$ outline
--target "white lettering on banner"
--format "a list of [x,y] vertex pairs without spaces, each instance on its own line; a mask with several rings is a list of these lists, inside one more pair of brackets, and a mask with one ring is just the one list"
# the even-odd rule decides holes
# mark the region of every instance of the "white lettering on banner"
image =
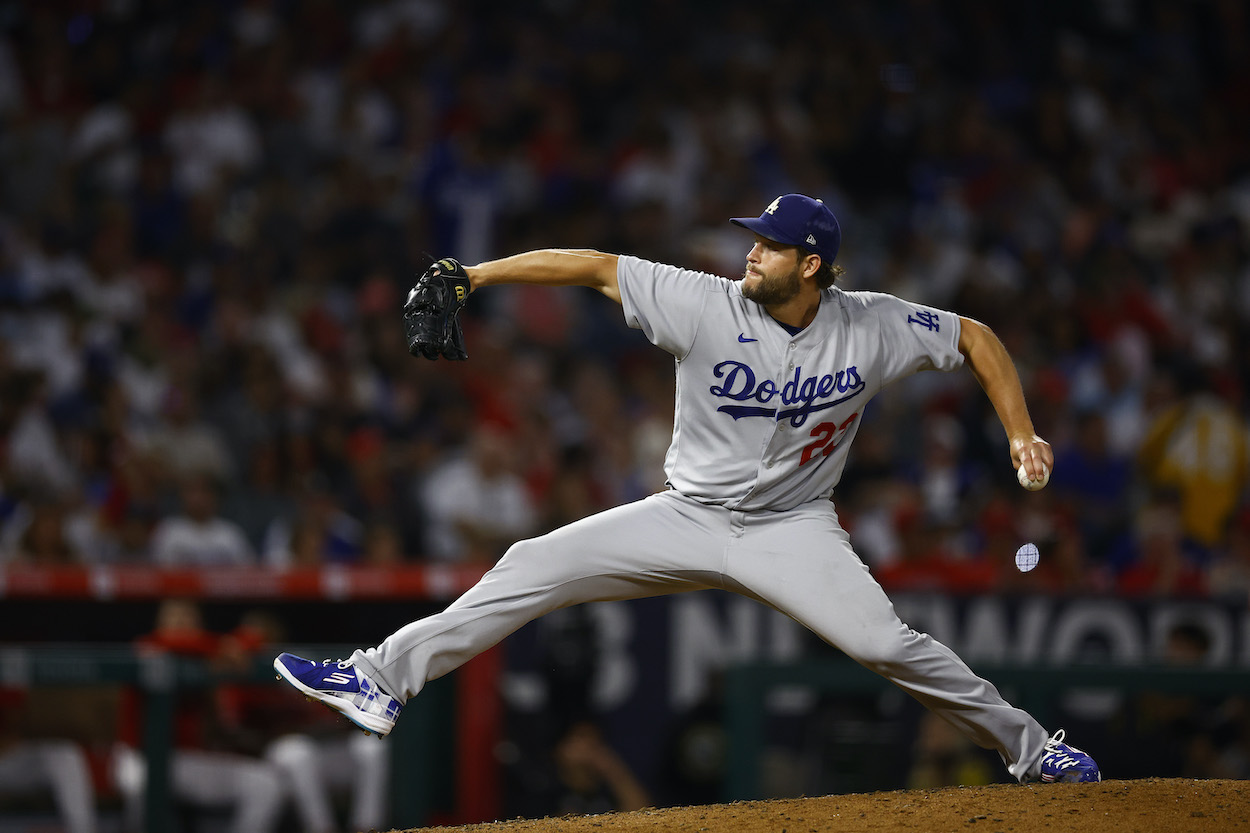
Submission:
[[1030,598],[1023,603],[1017,625],[1018,635],[1015,651],[1012,656],[1014,661],[1025,664],[1039,663],[1042,659],[1044,651],[1049,645],[1050,618],[1053,605],[1049,598]]
[[1001,663],[1007,660],[1013,653],[1006,637],[1009,631],[1006,611],[1001,604],[982,604],[974,603],[969,609],[966,620],[964,651],[968,657],[976,657],[989,662]]
[[1050,661],[1058,665],[1082,660],[1082,649],[1099,636],[1105,637],[1109,658],[1121,662],[1140,662],[1145,658],[1144,641],[1139,620],[1125,603],[1107,600],[1095,602],[1079,602],[1069,606],[1054,624],[1053,630]]
[[[981,597],[963,600],[931,594],[900,594],[894,601],[901,618],[915,629],[927,632],[970,661],[1053,664],[1082,660],[1082,651],[1097,642],[1101,659],[1122,664],[1162,659],[1169,632],[1180,623],[1199,626],[1211,640],[1208,664],[1212,666],[1250,666],[1250,609],[1238,613],[1218,603],[1157,601],[1141,610],[1116,599],[1079,599],[1068,601],[1037,597],[1013,603],[998,597]],[[1017,608],[1015,618],[1009,615],[1014,604]]]
[[[968,600],[962,605],[948,597],[929,594],[901,595],[894,601],[901,618],[915,629],[927,632],[971,662],[1027,662],[1061,663],[1081,660],[1080,651],[1092,641],[1105,642],[1109,655],[1104,658],[1119,662],[1137,662],[1143,660],[1145,640],[1139,617],[1126,604],[1112,600],[1077,600],[1055,609],[1050,601],[1042,598],[1030,599],[1023,606],[1013,628],[1005,600],[995,597],[981,597]],[[960,606],[966,609],[961,622],[957,613]]]
[[693,706],[705,694],[710,673],[735,661],[792,659],[798,656],[801,643],[796,623],[787,617],[744,597],[734,596],[726,599],[722,616],[711,596],[700,594],[673,597],[670,633],[670,702],[677,711]]

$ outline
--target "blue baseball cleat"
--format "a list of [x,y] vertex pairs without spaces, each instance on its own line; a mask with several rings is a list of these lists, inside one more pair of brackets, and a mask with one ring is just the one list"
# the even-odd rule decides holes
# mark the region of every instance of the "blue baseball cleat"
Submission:
[[1062,742],[1065,736],[1064,730],[1060,729],[1046,742],[1041,760],[1041,772],[1040,779],[1044,782],[1063,782],[1072,783],[1101,781],[1101,775],[1097,764],[1088,754]]
[[273,665],[279,676],[311,699],[318,701],[341,713],[363,730],[385,736],[393,729],[402,709],[401,703],[381,690],[368,676],[349,661],[326,660],[318,663],[287,653],[282,653],[274,661]]

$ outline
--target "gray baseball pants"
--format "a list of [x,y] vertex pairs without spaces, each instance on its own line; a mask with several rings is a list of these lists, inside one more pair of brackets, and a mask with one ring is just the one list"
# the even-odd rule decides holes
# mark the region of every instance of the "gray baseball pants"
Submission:
[[902,624],[887,596],[855,553],[830,501],[816,501],[785,512],[744,512],[700,503],[670,490],[585,518],[543,536],[515,543],[493,569],[444,611],[408,624],[372,649],[356,651],[350,659],[394,697],[407,701],[429,681],[446,674],[532,620],[557,609],[584,602],[628,599],[710,588],[729,590],[759,601],[787,615],[863,665],[890,680],[984,748],[997,750],[1011,774],[1020,781],[1037,778],[1047,732],[1032,716],[1006,702],[992,684],[978,676],[945,645]]

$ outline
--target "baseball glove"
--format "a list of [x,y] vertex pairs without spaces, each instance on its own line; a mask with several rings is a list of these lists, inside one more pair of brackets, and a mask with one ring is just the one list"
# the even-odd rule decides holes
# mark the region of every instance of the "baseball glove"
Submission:
[[468,359],[458,314],[465,304],[470,290],[468,276],[461,264],[451,258],[443,258],[433,262],[418,279],[408,294],[404,307],[403,318],[409,352],[414,356],[435,360],[441,355],[446,359],[458,361]]

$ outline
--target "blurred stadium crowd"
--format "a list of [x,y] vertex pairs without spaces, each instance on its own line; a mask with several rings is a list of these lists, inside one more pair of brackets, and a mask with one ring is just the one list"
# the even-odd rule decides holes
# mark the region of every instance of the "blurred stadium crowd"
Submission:
[[[0,563],[206,565],[493,561],[511,541],[663,487],[661,461],[671,427],[671,359],[624,326],[618,309],[589,291],[506,288],[475,296],[468,312],[469,363],[417,362],[405,353],[398,307],[427,254],[473,262],[539,246],[593,247],[738,275],[749,242],[725,218],[756,213],[776,195],[795,190],[825,198],[843,223],[845,288],[888,291],[988,322],[1017,357],[1038,429],[1058,455],[1050,489],[1030,495],[1015,484],[1001,431],[970,374],[927,374],[878,399],[834,500],[866,559],[890,587],[1250,596],[1250,538],[1245,405],[1250,359],[1250,13],[1242,2],[858,2],[690,3],[548,0],[544,2],[70,0],[0,7]],[[1021,578],[1009,557],[1026,540],[1042,547],[1042,567]]]

